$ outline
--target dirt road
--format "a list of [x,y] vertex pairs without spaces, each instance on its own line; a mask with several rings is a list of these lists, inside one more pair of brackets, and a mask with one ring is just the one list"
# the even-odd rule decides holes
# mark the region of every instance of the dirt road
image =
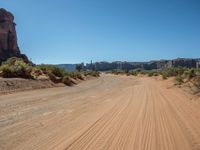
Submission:
[[166,88],[165,84],[162,84],[150,78],[142,78],[108,75],[103,75],[100,78],[84,82],[72,88],[66,87],[29,91],[0,96],[0,150],[29,150],[38,149],[47,150],[51,149],[82,150],[86,149],[91,150],[113,150],[111,149],[125,150],[200,150],[200,103],[192,100],[183,92],[177,89]]

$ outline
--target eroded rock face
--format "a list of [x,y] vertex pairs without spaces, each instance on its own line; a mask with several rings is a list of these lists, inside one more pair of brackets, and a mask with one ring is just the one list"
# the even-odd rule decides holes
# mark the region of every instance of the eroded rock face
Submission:
[[176,58],[178,59],[171,60],[171,66],[174,67],[180,67],[195,68],[196,66],[196,64],[197,60],[193,59],[180,58]]
[[28,62],[28,58],[23,54],[21,54],[17,43],[17,37],[15,28],[14,17],[11,13],[2,8],[0,10],[0,63],[1,63],[11,57],[19,57],[24,59],[24,60]]

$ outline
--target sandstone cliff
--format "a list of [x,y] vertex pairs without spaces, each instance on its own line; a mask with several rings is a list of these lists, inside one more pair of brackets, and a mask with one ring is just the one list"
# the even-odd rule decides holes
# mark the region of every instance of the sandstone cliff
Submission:
[[26,55],[22,54],[21,53],[17,43],[17,37],[15,28],[14,17],[11,13],[2,8],[0,10],[0,64],[7,59],[11,57],[18,57],[23,58],[27,63],[28,61],[28,57],[27,59]]
[[167,60],[160,60],[145,62],[124,62],[120,61],[112,62],[98,62],[91,64],[86,64],[85,68],[87,71],[87,69],[91,70],[93,66],[95,66],[97,70],[102,71],[113,70],[118,69],[127,70],[142,69],[146,70],[161,69],[175,67],[181,67],[192,68],[196,68],[196,67],[200,68],[200,60],[198,59],[193,59],[181,58],[177,58],[179,59]]

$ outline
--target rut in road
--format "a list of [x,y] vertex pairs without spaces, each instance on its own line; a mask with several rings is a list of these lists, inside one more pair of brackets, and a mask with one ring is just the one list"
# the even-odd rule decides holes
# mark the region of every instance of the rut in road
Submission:
[[0,96],[0,149],[23,149],[32,150],[55,149],[78,150],[133,150],[200,150],[200,103],[192,102],[183,91],[176,89],[169,89],[153,79],[147,78],[132,77],[108,75],[102,75],[99,79],[88,81],[70,89],[62,88],[48,89],[11,94],[11,95]]

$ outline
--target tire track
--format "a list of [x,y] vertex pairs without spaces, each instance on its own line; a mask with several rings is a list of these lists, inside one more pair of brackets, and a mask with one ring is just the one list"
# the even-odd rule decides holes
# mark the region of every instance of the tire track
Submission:
[[[108,75],[102,75],[97,81],[93,80],[79,85],[70,89],[64,88],[37,90],[39,91],[30,91],[8,95],[0,96],[0,108],[2,112],[0,115],[0,149],[19,150],[23,149],[28,150],[60,149],[71,150],[163,150],[200,150],[200,105],[193,105],[196,103],[191,103],[186,95],[179,90],[168,90],[151,78],[142,78]],[[14,117],[10,114],[19,113]]]

